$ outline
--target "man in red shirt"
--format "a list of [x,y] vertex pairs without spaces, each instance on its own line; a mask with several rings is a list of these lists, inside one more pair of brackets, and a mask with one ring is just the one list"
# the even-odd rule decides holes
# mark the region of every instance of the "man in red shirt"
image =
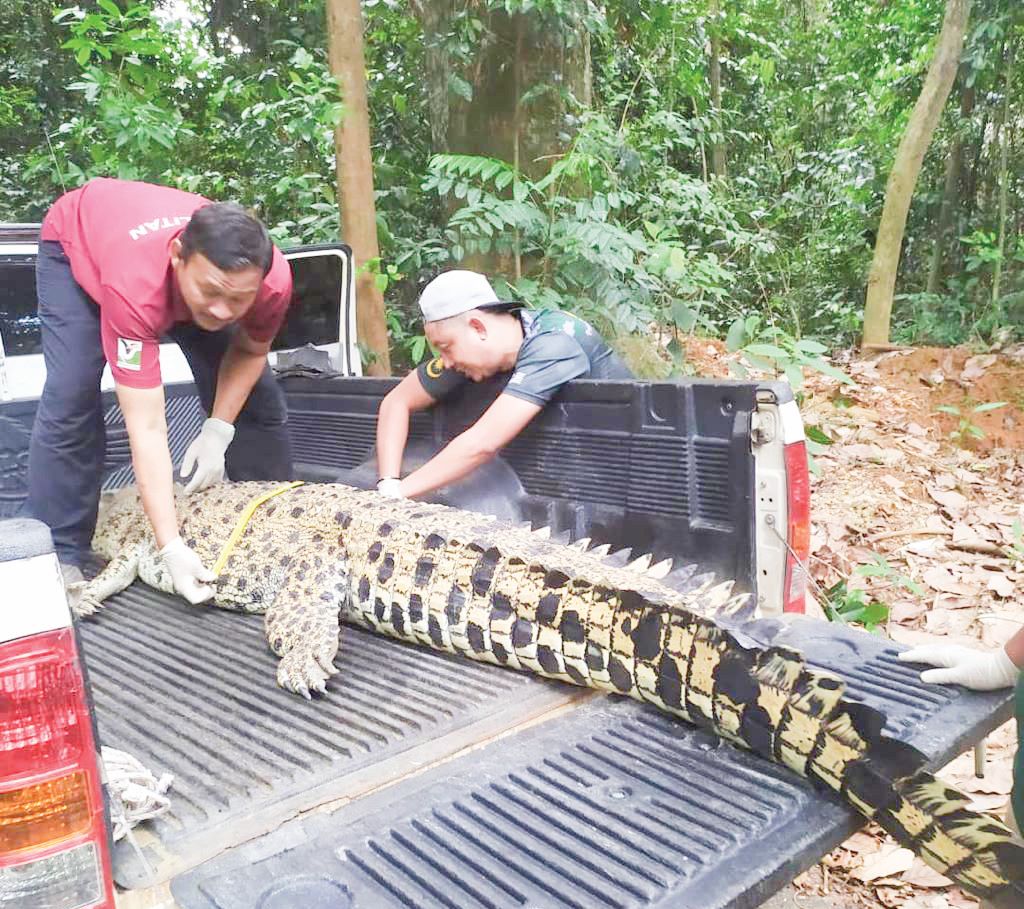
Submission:
[[174,188],[110,179],[95,179],[59,198],[42,224],[37,265],[38,303],[47,376],[30,444],[28,513],[50,525],[67,581],[77,580],[94,531],[104,465],[105,437],[100,382],[105,362],[110,366],[129,438],[136,481],[162,557],[177,592],[195,604],[212,597],[214,576],[178,533],[158,345],[165,335],[177,342],[188,360],[208,419],[182,459],[182,475],[191,474],[186,494],[224,479],[225,471],[233,479],[289,479],[292,471],[284,398],[267,365],[269,347],[284,318],[292,293],[291,269],[258,220],[234,203],[217,203]]

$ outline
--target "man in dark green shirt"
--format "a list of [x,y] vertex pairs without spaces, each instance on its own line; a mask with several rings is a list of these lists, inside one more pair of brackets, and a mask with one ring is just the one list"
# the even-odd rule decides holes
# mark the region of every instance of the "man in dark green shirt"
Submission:
[[[385,397],[379,410],[377,432],[378,490],[387,496],[416,497],[460,479],[490,459],[528,424],[567,382],[577,378],[610,379],[632,378],[630,371],[590,324],[568,313],[554,310],[525,310],[519,303],[500,301],[486,278],[474,271],[456,270],[441,274],[427,285],[419,299],[426,337],[439,355],[416,369]],[[420,468],[401,479],[401,467],[412,413],[429,407],[452,394],[468,382],[479,382],[504,372],[509,376],[501,394],[476,422]]]

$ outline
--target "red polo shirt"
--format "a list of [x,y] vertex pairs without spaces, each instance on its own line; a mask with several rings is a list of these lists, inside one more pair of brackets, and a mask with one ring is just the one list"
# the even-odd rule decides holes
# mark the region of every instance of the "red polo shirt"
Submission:
[[[69,260],[75,280],[100,308],[101,338],[104,353],[117,383],[137,388],[151,388],[160,385],[159,340],[173,324],[192,320],[171,269],[169,243],[179,236],[195,210],[210,202],[202,196],[163,186],[100,177],[60,197],[49,210],[42,225],[41,239],[60,242]],[[254,303],[240,322],[249,336],[257,341],[269,341],[275,336],[282,323],[292,295],[291,267],[275,246],[271,268],[264,280]]]

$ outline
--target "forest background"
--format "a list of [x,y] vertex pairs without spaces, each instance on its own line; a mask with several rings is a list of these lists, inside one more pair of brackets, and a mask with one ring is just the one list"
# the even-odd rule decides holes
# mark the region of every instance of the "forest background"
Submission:
[[[1014,0],[676,0],[412,0],[364,0],[362,7],[379,256],[365,264],[385,293],[390,352],[365,352],[399,373],[428,354],[414,308],[417,292],[438,270],[459,265],[487,270],[504,294],[571,310],[597,322],[648,376],[694,371],[686,361],[686,335],[716,336],[792,377],[861,337],[869,272],[891,169],[951,6],[969,9],[954,80],[916,180],[900,248],[890,335],[893,343],[1007,345],[1024,326],[1024,244],[1018,200],[1023,173],[1021,65],[1024,15]],[[67,7],[28,0],[6,0],[0,11],[0,221],[37,221],[59,192],[100,174],[167,183],[253,206],[281,244],[337,242],[340,233],[333,132],[345,113],[330,67],[324,0],[98,0]]]

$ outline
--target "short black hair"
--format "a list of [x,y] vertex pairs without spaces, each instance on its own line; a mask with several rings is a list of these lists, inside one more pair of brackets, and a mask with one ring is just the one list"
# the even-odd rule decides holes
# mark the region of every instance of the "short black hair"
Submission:
[[196,210],[180,236],[182,260],[186,260],[194,253],[200,253],[219,269],[230,272],[254,266],[261,268],[264,276],[269,272],[273,259],[273,244],[263,223],[240,205],[232,202],[220,202],[206,205]]

